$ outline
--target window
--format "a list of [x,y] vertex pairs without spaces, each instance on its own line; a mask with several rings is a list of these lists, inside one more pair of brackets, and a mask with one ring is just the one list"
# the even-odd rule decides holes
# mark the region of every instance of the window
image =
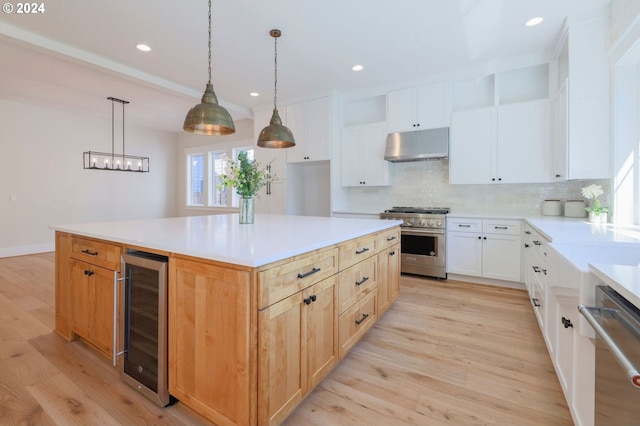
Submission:
[[205,149],[201,147],[196,150],[187,150],[187,206],[200,207],[237,207],[239,203],[239,198],[233,189],[219,189],[220,177],[224,172],[224,158],[232,158],[236,162],[239,152],[247,152],[249,160],[254,160],[254,149],[250,146],[223,149],[216,149],[212,147]]

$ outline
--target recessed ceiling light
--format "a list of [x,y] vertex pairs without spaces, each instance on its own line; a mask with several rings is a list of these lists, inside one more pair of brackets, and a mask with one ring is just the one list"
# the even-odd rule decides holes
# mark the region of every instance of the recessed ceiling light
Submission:
[[253,97],[258,97],[259,95],[259,93],[257,92],[250,92],[249,95]]
[[148,45],[144,44],[140,44],[136,45],[136,48],[141,51],[146,52],[152,51],[151,50],[151,49]]
[[543,21],[543,18],[541,17],[536,17],[532,18],[527,21],[526,21],[525,25],[530,27],[531,26],[535,26],[539,24]]
[[364,69],[363,65],[361,65],[357,64],[359,65],[354,65],[352,68],[353,71],[360,71]]

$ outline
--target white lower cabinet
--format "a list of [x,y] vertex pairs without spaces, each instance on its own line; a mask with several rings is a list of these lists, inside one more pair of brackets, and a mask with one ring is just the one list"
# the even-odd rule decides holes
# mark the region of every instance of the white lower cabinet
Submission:
[[457,274],[518,282],[521,282],[521,224],[519,220],[496,219],[489,219],[447,218],[447,273]]

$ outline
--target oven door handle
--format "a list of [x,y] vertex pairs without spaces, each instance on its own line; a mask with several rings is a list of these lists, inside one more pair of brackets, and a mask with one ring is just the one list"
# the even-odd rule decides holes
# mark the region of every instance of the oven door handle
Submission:
[[429,230],[415,229],[411,229],[401,228],[401,234],[404,235],[426,236],[431,235],[444,235],[445,231],[443,230]]
[[599,313],[605,310],[610,310],[597,307],[589,307],[582,305],[580,305],[577,310],[582,314],[598,335],[608,347],[612,354],[625,371],[631,382],[634,386],[640,388],[640,373],[619,347],[594,316],[591,311],[594,311]]

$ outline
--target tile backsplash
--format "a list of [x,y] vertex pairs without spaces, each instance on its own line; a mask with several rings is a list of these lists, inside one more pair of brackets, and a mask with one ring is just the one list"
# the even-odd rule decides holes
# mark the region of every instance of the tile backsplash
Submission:
[[582,181],[578,180],[565,182],[533,184],[497,184],[449,185],[449,160],[438,160],[421,162],[397,163],[392,165],[393,181],[392,187],[349,188],[349,211],[360,213],[377,213],[393,206],[436,206],[450,207],[452,213],[470,213],[533,216],[540,215],[542,202],[546,199],[582,199],[581,188],[592,183],[601,185],[605,193],[600,199],[604,206],[609,205],[609,180]]

